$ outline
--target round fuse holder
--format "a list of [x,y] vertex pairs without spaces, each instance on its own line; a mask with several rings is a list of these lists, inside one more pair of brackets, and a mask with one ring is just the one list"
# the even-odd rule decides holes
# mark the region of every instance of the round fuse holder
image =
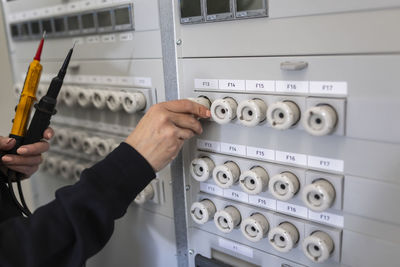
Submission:
[[337,124],[338,119],[336,111],[329,105],[324,104],[313,107],[309,108],[305,113],[303,121],[303,125],[307,132],[315,136],[322,136],[330,134],[334,131]]
[[272,177],[269,182],[269,189],[272,195],[277,199],[282,201],[286,201],[294,197],[294,196],[298,191],[300,186],[298,178],[292,173],[288,172],[283,172]]
[[216,184],[220,187],[226,189],[230,187],[234,184],[238,182],[240,175],[240,170],[239,166],[235,163],[231,161],[229,161],[222,165],[216,166],[213,171],[213,179]]
[[77,151],[80,151],[82,148],[83,143],[85,138],[88,136],[86,132],[80,131],[75,131],[71,133],[70,138],[70,144],[73,149]]
[[70,140],[71,132],[69,129],[61,128],[59,130],[58,128],[56,132],[55,133],[55,137],[57,145],[61,148],[66,148],[70,146]]
[[81,88],[78,93],[77,97],[77,101],[79,105],[80,106],[84,108],[90,107],[92,105],[93,91],[93,90],[85,88]]
[[122,108],[122,94],[123,93],[114,91],[115,92],[108,92],[108,94],[106,98],[106,103],[108,108],[113,112],[117,112],[121,110]]
[[122,104],[123,108],[128,114],[132,114],[145,109],[146,107],[146,98],[144,94],[140,92],[127,92],[122,95]]
[[265,217],[264,215],[257,213],[255,214],[254,214],[242,221],[241,226],[241,231],[243,235],[244,235],[246,239],[252,242],[257,242],[261,240],[266,237],[269,229],[269,225],[268,221]]
[[68,159],[62,159],[59,164],[60,164],[59,170],[60,172],[60,174],[63,178],[68,180],[72,178],[72,172],[74,164],[75,163]]
[[60,167],[60,164],[61,158],[58,157],[53,155],[49,155],[46,160],[46,168],[47,172],[53,175],[57,175],[59,171]]
[[238,107],[237,110],[237,115],[236,115],[238,119],[241,124],[248,127],[252,127],[256,126],[266,119],[267,106],[263,100],[259,99],[254,99],[250,100],[245,100],[240,102]]
[[296,227],[292,224],[288,222],[284,222],[279,225],[271,229],[268,235],[268,239],[270,243],[273,247],[276,250],[283,253],[286,253],[293,249],[299,240],[299,233]]
[[212,175],[213,170],[215,166],[214,162],[208,157],[200,157],[202,158],[197,158],[192,161],[190,165],[190,173],[192,177],[196,180],[200,182],[203,182],[209,179]]
[[241,181],[239,183],[243,191],[247,193],[252,195],[256,195],[266,190],[268,186],[269,178],[269,176],[267,172],[264,168],[257,166],[256,166],[247,171],[243,172],[240,177],[239,181]]
[[100,138],[96,137],[87,137],[86,139],[85,137],[82,147],[83,152],[88,155],[93,155],[96,151],[97,144],[102,141]]
[[284,130],[288,129],[294,125],[299,121],[300,117],[300,110],[298,106],[294,102],[290,101],[284,101],[282,102],[276,102],[270,106],[267,112],[267,118],[270,125],[274,128],[280,130]]
[[150,184],[146,186],[145,189],[140,192],[136,197],[134,201],[136,204],[141,205],[142,205],[154,198],[155,192],[152,184]]
[[212,104],[210,109],[211,111],[211,116],[214,121],[221,125],[226,124],[232,121],[236,116],[237,104],[236,102],[233,98],[227,97],[226,98],[220,99],[215,100]]
[[232,206],[229,206],[224,209],[216,212],[214,216],[214,222],[216,226],[220,231],[224,233],[228,233],[232,232],[235,228],[239,226],[241,222],[241,217],[240,213],[238,209]]
[[98,109],[103,109],[106,107],[107,97],[107,91],[103,90],[95,90],[93,91],[92,102],[93,106]]
[[63,90],[62,97],[62,98],[65,104],[69,107],[71,107],[75,105],[76,104],[79,91],[80,91],[78,87],[72,86],[68,86]]
[[112,148],[115,143],[116,142],[112,139],[102,139],[98,141],[96,147],[96,154],[99,156],[103,157],[109,154],[112,150]]
[[327,260],[331,255],[334,249],[334,243],[331,237],[327,233],[320,231],[316,231],[309,236],[304,239],[302,246],[304,254],[312,261],[317,263],[321,263]]
[[335,199],[335,190],[331,183],[324,179],[320,179],[315,181],[311,184],[305,186],[302,192],[302,199],[306,206],[312,210],[317,212],[321,212],[331,207]]
[[213,219],[214,216],[216,212],[216,208],[214,204],[211,200],[206,199],[199,202],[194,202],[191,207],[190,209],[190,213],[192,218],[195,223],[200,224],[204,224]]
[[73,168],[73,173],[72,175],[74,180],[77,181],[79,180],[83,171],[88,168],[88,166],[84,164],[78,164],[80,163],[76,164],[75,164]]

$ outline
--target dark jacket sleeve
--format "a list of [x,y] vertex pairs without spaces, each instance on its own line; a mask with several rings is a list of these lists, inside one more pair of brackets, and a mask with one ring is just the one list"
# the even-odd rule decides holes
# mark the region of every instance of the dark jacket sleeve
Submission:
[[91,168],[84,171],[79,182],[74,185],[62,188],[57,191],[55,200],[40,208],[29,218],[20,217],[7,220],[0,225],[0,267],[41,267],[56,266],[81,267],[85,261],[103,248],[112,235],[114,228],[114,221],[124,215],[129,205],[135,197],[155,176],[153,169],[141,155],[126,143],[123,143],[106,158]]

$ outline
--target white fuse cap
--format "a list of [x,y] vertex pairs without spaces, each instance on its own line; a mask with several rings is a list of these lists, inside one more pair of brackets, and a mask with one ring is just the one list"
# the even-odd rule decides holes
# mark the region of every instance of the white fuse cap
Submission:
[[209,109],[210,109],[211,105],[211,101],[206,97],[204,96],[200,96],[196,98],[188,98],[188,100],[190,100],[194,102],[202,105]]
[[70,142],[71,146],[74,150],[79,151],[81,150],[83,145],[84,139],[88,137],[87,133],[82,131],[75,131],[70,134]]
[[190,173],[192,177],[196,180],[200,182],[203,182],[209,179],[212,175],[213,169],[215,168],[215,164],[214,163],[210,158],[206,157],[200,157],[202,158],[197,158],[192,161],[190,165]]
[[272,195],[279,200],[284,201],[286,201],[294,197],[294,196],[298,191],[300,186],[298,178],[293,174],[289,172],[283,172],[272,177],[269,182],[269,189]]
[[214,216],[214,222],[216,226],[220,231],[224,233],[228,233],[232,232],[234,228],[238,227],[241,221],[241,217],[240,213],[238,209],[232,206],[229,206],[224,209],[216,212]]
[[219,124],[226,124],[232,121],[236,116],[237,104],[235,100],[233,98],[227,97],[228,98],[218,99],[213,102],[211,106],[211,115],[213,120]]
[[63,89],[62,98],[62,99],[67,106],[71,107],[75,105],[76,104],[79,91],[80,91],[78,87],[72,86],[67,86]]
[[279,225],[271,229],[268,235],[268,238],[270,243],[273,247],[276,250],[283,253],[289,252],[296,245],[299,240],[299,233],[296,227],[292,224],[288,222],[284,222]]
[[230,187],[234,184],[238,182],[240,175],[240,171],[239,166],[235,163],[231,161],[229,161],[222,165],[216,166],[213,171],[213,179],[216,184],[220,187],[226,189]]
[[207,199],[206,199],[199,202],[194,202],[191,207],[190,209],[190,213],[192,218],[195,223],[200,224],[204,224],[209,221],[212,220],[216,212],[216,208],[213,202]]
[[264,168],[260,167],[253,167],[253,168],[241,174],[240,179],[240,185],[243,191],[247,193],[252,195],[256,195],[266,190],[268,186],[269,178],[269,176],[267,172]]
[[333,132],[337,124],[338,117],[336,112],[331,106],[327,105],[319,105],[321,106],[310,107],[305,113],[303,121],[303,125],[307,132],[315,136],[322,136],[330,134]]
[[305,238],[302,245],[304,254],[313,262],[321,263],[325,261],[329,258],[332,253],[334,249],[334,243],[331,237],[327,233],[320,231],[316,231],[309,236]]
[[68,129],[64,128],[60,128],[55,131],[55,137],[57,145],[62,148],[66,148],[69,147],[70,143],[71,131]]
[[145,109],[146,107],[146,98],[144,94],[140,92],[128,92],[123,94],[122,95],[122,102],[123,108],[128,114],[132,114]]
[[81,107],[86,108],[91,106],[92,105],[93,91],[93,90],[85,88],[81,88],[78,93],[77,100],[78,103]]
[[112,139],[102,139],[100,140],[99,140],[96,146],[96,154],[102,157],[106,156],[107,155],[111,152],[113,147],[114,147],[115,143],[116,142]]
[[107,97],[107,91],[103,90],[94,90],[92,98],[92,103],[96,109],[102,109],[106,107]]
[[154,189],[152,184],[149,184],[137,195],[134,201],[136,204],[141,205],[142,205],[148,201],[154,198],[154,193],[155,195]]
[[267,118],[270,125],[274,128],[280,130],[284,130],[288,129],[294,125],[299,121],[300,117],[300,110],[297,105],[293,102],[289,101],[284,101],[282,102],[276,102],[270,106],[267,112]]
[[97,137],[87,137],[86,139],[85,137],[82,147],[82,149],[85,154],[92,155],[96,152],[96,148],[98,143],[101,142],[101,139]]
[[61,159],[59,157],[52,155],[48,155],[47,159],[46,160],[46,168],[47,172],[53,175],[57,175],[60,168],[60,163]]
[[237,117],[240,123],[245,126],[249,127],[253,127],[256,126],[266,119],[267,106],[263,100],[259,99],[253,99],[251,100],[245,100],[240,102],[238,107],[237,110]]
[[107,106],[111,111],[116,112],[120,111],[122,108],[122,94],[121,92],[117,92],[113,91],[115,92],[108,92],[106,99],[106,102]]
[[314,181],[312,184],[307,185],[302,192],[302,199],[306,206],[312,210],[317,212],[321,212],[331,207],[335,199],[335,190],[331,183],[323,179]]
[[60,164],[59,171],[60,169],[60,174],[63,178],[68,180],[72,178],[73,170],[74,165],[75,163],[68,159],[62,159],[59,164]]
[[257,214],[254,214],[242,221],[241,226],[241,231],[243,235],[244,235],[246,239],[252,242],[257,242],[261,240],[266,237],[269,229],[269,225],[268,221],[265,217],[264,215],[256,213]]
[[88,165],[84,164],[77,163],[79,164],[75,164],[73,168],[73,175],[72,175],[74,180],[78,181],[80,178],[83,171],[89,167]]

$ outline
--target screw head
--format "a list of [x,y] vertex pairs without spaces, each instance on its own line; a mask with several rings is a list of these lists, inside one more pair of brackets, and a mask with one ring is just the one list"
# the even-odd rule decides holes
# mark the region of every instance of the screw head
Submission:
[[192,249],[189,250],[189,255],[193,255],[194,254],[194,250]]
[[190,185],[186,185],[185,188],[186,191],[189,191],[190,189]]
[[182,44],[182,40],[180,39],[179,38],[176,42],[176,43],[178,46]]

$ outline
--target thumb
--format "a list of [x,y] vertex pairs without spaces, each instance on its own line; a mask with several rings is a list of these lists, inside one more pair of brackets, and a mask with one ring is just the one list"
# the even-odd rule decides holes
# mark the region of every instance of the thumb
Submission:
[[15,139],[11,138],[0,137],[0,151],[6,151],[10,150],[14,147],[16,142]]

